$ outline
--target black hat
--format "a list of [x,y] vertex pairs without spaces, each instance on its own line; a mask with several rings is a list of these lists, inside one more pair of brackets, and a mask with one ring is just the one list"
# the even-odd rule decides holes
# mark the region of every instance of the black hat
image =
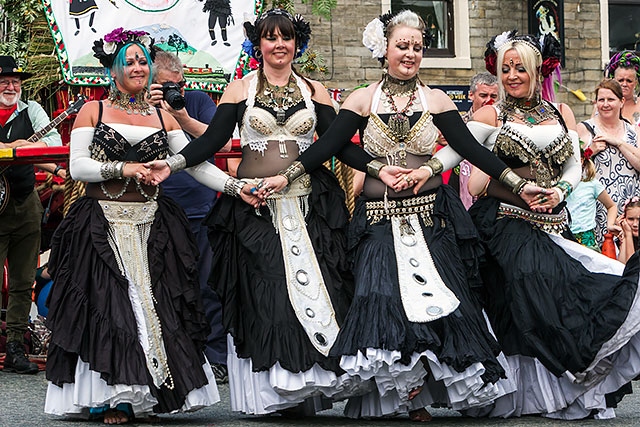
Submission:
[[10,56],[0,56],[0,75],[17,75],[24,80],[32,76],[32,73],[24,72],[21,67],[18,66],[14,58]]

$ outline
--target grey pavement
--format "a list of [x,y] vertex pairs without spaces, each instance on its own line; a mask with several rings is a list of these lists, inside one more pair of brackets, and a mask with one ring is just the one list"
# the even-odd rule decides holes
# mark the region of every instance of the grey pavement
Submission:
[[[302,419],[284,419],[278,416],[255,417],[232,413],[229,408],[229,394],[228,385],[219,385],[222,401],[211,407],[187,414],[169,415],[161,415],[158,420],[152,424],[133,421],[126,425],[131,426],[167,426],[176,427],[199,426],[235,426],[265,427],[288,426],[377,426],[375,427],[414,425],[406,416],[379,420],[347,420],[342,415],[343,404],[337,403],[333,409],[324,411],[315,416]],[[18,426],[33,427],[81,427],[90,426],[95,427],[103,425],[100,421],[72,420],[47,415],[43,413],[44,400],[47,386],[45,375],[41,372],[35,376],[19,375],[0,371],[0,427]],[[456,412],[444,409],[429,409],[434,418],[430,425],[445,426],[543,426],[547,427],[564,425],[572,427],[585,425],[613,427],[622,426],[640,426],[640,387],[639,392],[624,398],[617,410],[617,418],[612,420],[600,420],[562,421],[550,420],[539,417],[527,417],[508,419],[475,419],[462,417]],[[640,386],[640,381],[633,386]]]

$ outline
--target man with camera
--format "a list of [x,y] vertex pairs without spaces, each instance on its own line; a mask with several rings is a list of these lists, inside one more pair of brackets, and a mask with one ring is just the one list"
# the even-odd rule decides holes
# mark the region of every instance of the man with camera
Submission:
[[[205,353],[211,365],[218,384],[228,382],[228,373],[226,363],[226,336],[223,326],[220,300],[207,283],[211,266],[212,254],[207,235],[207,227],[202,225],[202,221],[213,205],[218,193],[201,184],[183,170],[169,177],[162,185],[164,194],[174,199],[185,211],[196,239],[200,253],[198,265],[200,285],[204,309],[211,328],[207,341]],[[175,117],[190,140],[203,134],[216,111],[216,105],[207,93],[199,91],[184,91],[185,82],[182,63],[177,55],[163,51],[157,51],[153,64],[154,83],[150,87],[150,104],[161,107]]]

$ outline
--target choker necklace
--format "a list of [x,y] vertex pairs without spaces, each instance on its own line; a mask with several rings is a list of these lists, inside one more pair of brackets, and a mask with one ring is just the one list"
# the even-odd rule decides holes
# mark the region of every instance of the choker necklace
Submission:
[[550,106],[548,102],[542,99],[539,94],[532,99],[515,98],[508,95],[501,103],[500,108],[506,120],[511,121],[521,121],[525,124],[530,127],[551,119],[557,119],[554,109]]
[[153,110],[150,105],[146,102],[147,88],[143,89],[140,93],[134,95],[130,95],[122,92],[114,86],[110,90],[108,98],[112,108],[124,111],[128,114],[139,114],[143,116],[152,114]]
[[418,76],[417,75],[407,80],[403,80],[393,77],[389,73],[384,73],[382,85],[383,89],[387,95],[399,96],[401,97],[408,96],[412,95],[415,91],[417,87]]
[[274,85],[268,82],[262,71],[261,74],[264,85],[262,93],[256,94],[256,101],[263,106],[274,110],[276,114],[276,123],[280,126],[284,125],[285,121],[285,112],[291,107],[297,104],[303,99],[302,94],[296,80],[295,76],[291,74],[287,83],[285,86]]

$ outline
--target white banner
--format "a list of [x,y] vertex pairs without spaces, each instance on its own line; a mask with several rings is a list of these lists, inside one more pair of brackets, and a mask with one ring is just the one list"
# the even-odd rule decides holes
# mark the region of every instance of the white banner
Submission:
[[160,49],[177,53],[184,65],[187,88],[221,92],[228,82],[238,74],[237,69],[244,67],[248,59],[241,46],[244,40],[243,22],[257,14],[262,9],[262,0],[43,0],[45,12],[56,47],[65,83],[72,85],[104,85],[108,83],[104,69],[93,55],[92,43],[120,26],[127,30],[142,30],[148,32]]

